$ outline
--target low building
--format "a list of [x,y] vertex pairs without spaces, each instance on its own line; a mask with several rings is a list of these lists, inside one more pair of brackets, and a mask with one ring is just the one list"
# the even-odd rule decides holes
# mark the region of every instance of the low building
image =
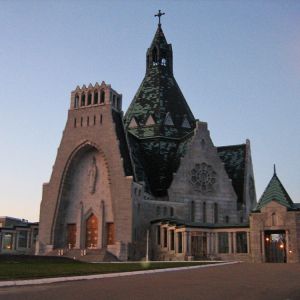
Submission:
[[35,254],[36,244],[38,237],[38,223],[31,223],[26,220],[10,217],[4,216],[0,218],[0,254]]

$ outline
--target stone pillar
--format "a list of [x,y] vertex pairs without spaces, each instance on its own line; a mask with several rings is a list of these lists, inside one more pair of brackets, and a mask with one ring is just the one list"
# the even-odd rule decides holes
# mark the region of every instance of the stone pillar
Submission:
[[262,258],[262,262],[265,262],[265,238],[264,231],[261,231],[261,250]]
[[248,230],[247,235],[247,253],[250,254],[251,253],[250,240],[250,233]]
[[105,205],[103,200],[102,199],[100,206],[100,216],[98,234],[99,244],[99,248],[103,248],[105,245],[105,226]]
[[216,232],[215,235],[215,253],[218,254],[218,232]]
[[211,240],[210,233],[211,232],[207,232],[206,234],[207,246],[207,256],[209,256],[211,252],[210,249],[211,242],[210,238]]
[[191,232],[188,232],[187,230],[186,235],[186,244],[187,250],[186,252],[188,256],[191,256]]
[[183,232],[182,235],[182,241],[183,245],[182,246],[182,250],[183,254],[187,255],[187,232]]
[[30,248],[30,232],[28,229],[26,232],[27,235],[26,246],[27,249]]
[[229,248],[228,251],[229,249],[228,253],[230,254],[233,253],[232,248],[232,233],[230,232],[226,233],[228,234],[228,239]]
[[233,253],[236,254],[237,252],[236,237],[236,232],[231,233],[233,234]]

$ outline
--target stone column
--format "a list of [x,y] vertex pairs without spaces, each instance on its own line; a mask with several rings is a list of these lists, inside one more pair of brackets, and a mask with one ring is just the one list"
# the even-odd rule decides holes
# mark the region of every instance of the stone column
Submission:
[[210,250],[211,240],[210,242],[211,237],[210,236],[210,232],[208,232],[206,233],[207,247],[207,256],[209,256],[211,251]]
[[233,234],[233,253],[236,254],[237,252],[236,237],[236,232],[231,233]]
[[183,232],[182,235],[182,244],[183,242],[182,249],[184,251],[182,251],[184,255],[187,255],[187,232]]
[[228,252],[230,255],[233,251],[232,250],[232,233],[230,232],[226,233],[228,234],[228,241],[229,247]]
[[261,231],[261,250],[262,258],[262,262],[265,262],[265,238],[264,231]]
[[216,232],[215,235],[215,253],[218,254],[218,232]]
[[251,253],[250,240],[250,233],[248,230],[247,235],[247,253],[250,254]]
[[26,243],[26,247],[27,249],[31,247],[28,246],[30,245],[29,241],[30,243],[30,232],[28,229],[26,232],[27,236]]
[[105,246],[105,227],[105,205],[103,200],[102,199],[100,206],[100,217],[98,238],[99,238],[99,247],[102,248]]

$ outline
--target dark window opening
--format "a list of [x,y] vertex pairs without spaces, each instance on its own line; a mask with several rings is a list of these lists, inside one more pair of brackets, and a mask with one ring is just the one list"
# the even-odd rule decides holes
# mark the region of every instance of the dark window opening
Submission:
[[87,117],[87,126],[89,126],[89,117]]
[[182,248],[183,250],[182,243],[182,233],[180,232],[177,233],[178,241],[178,253],[182,253]]
[[195,222],[195,203],[193,200],[191,203],[191,222]]
[[92,95],[90,92],[88,95],[88,101],[87,105],[91,105],[92,103]]
[[164,238],[164,242],[163,246],[166,247],[167,247],[167,228],[163,228]]
[[218,245],[219,247],[218,252],[221,253],[228,253],[229,251],[228,234],[227,232],[219,232],[218,235]]
[[81,124],[81,128],[83,125],[83,117],[81,117],[81,123],[80,121]]
[[77,121],[75,117],[74,119],[74,127],[75,129],[77,125]]
[[173,217],[174,215],[174,208],[172,207],[170,207],[170,216]]
[[174,248],[175,245],[174,240],[175,237],[174,230],[171,230],[170,233],[170,250],[174,250],[175,246]]
[[100,116],[100,124],[102,124],[102,113]]
[[156,228],[157,232],[156,230],[157,234],[157,244],[160,245],[161,243],[161,237],[160,226],[157,226]]
[[153,65],[157,65],[158,59],[157,54],[157,50],[155,46],[152,52],[152,57]]
[[81,106],[85,106],[85,95],[84,92],[81,96]]
[[97,90],[94,94],[94,104],[98,104],[98,93]]
[[247,253],[247,232],[237,232],[236,235],[236,249],[237,253]]
[[95,126],[96,122],[96,116],[94,114],[94,122],[93,122]]
[[100,103],[104,103],[105,101],[105,93],[102,89],[100,96]]
[[167,214],[167,207],[164,207],[163,210],[163,215],[166,216]]
[[227,223],[228,225],[229,221],[229,216],[225,216],[225,223]]
[[214,223],[218,223],[218,204],[216,203],[214,203]]
[[203,216],[203,223],[204,223],[208,222],[206,220],[206,202],[203,202],[203,208],[202,206],[203,210],[202,212],[203,214],[202,218]]

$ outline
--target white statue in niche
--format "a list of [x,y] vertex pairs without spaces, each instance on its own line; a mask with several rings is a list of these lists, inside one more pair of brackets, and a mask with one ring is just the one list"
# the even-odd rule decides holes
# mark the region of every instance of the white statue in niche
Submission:
[[90,167],[88,171],[89,183],[89,192],[92,194],[94,194],[96,189],[96,185],[97,175],[98,171],[96,163],[96,159],[93,155],[92,161]]

